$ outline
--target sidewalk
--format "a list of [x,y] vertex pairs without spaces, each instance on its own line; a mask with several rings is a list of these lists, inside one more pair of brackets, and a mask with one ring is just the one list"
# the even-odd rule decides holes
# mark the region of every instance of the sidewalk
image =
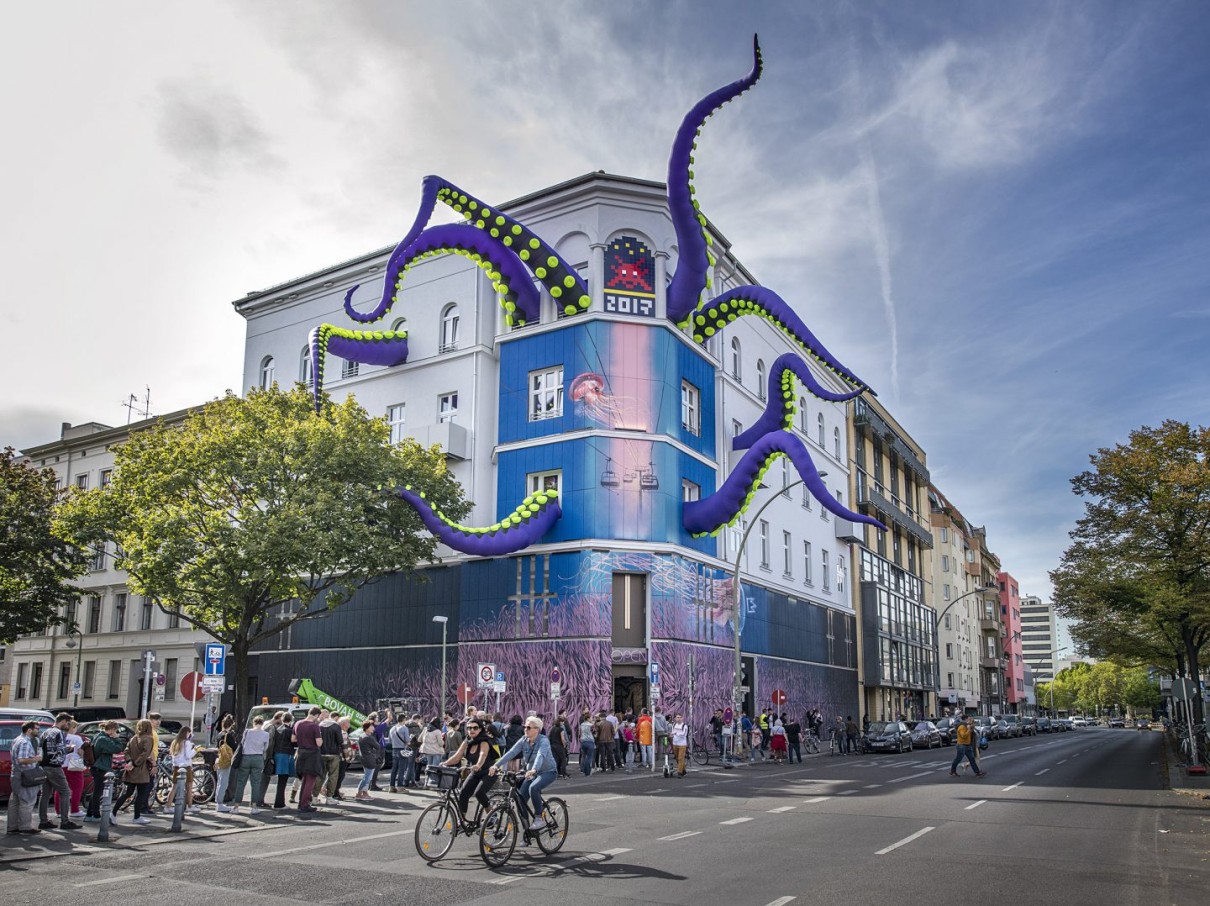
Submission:
[[1201,799],[1210,799],[1210,774],[1197,775],[1188,773],[1170,734],[1165,732],[1163,742],[1164,760],[1161,765],[1165,775],[1165,785],[1173,792]]

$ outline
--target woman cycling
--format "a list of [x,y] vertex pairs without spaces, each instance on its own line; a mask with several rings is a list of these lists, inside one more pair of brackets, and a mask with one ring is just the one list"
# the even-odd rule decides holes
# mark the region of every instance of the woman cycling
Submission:
[[[529,798],[533,811],[533,822],[529,830],[538,830],[546,826],[542,816],[544,806],[540,791],[557,779],[557,768],[548,740],[542,733],[543,721],[535,716],[529,716],[524,723],[524,737],[499,757],[499,761],[506,763],[519,756],[524,766],[526,779],[520,787],[519,792],[523,800]],[[494,776],[498,768],[494,764],[489,770],[489,774]]]
[[474,795],[484,811],[489,807],[488,793],[496,780],[489,772],[497,760],[492,739],[484,730],[483,724],[478,718],[472,717],[465,723],[467,735],[456,751],[441,765],[448,767],[460,766],[465,756],[470,766],[470,771],[458,795],[458,802],[461,814],[465,821],[471,795]]

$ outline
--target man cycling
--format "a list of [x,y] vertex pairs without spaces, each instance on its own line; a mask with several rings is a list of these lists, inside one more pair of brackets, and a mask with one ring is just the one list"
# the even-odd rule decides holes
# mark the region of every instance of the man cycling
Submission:
[[519,792],[523,800],[528,799],[533,810],[533,821],[529,830],[535,831],[544,828],[542,790],[557,779],[557,766],[547,738],[542,734],[543,721],[534,715],[525,720],[522,738],[497,759],[497,764],[489,768],[489,774],[493,776],[498,772],[498,764],[506,764],[514,758],[521,757],[525,779],[520,787]]

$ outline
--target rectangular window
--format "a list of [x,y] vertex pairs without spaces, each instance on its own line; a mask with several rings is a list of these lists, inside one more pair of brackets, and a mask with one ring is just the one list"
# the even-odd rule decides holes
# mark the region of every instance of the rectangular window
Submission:
[[785,577],[792,578],[792,544],[791,533],[787,531],[783,531],[783,572]]
[[951,594],[950,586],[947,584],[943,584],[943,600],[950,600]]
[[950,572],[950,564],[948,555],[942,555],[941,560],[941,566],[942,572]]
[[812,496],[806,484],[802,485],[802,506],[809,511],[811,508],[811,500]]
[[92,555],[89,561],[88,566],[89,570],[95,572],[105,569],[106,545],[104,541],[95,546],[91,551]]
[[948,543],[948,528],[944,526],[940,528],[940,539],[942,543]]
[[944,623],[945,629],[950,630],[951,628],[951,617],[948,613],[944,619]]
[[560,417],[563,411],[563,366],[553,367],[529,373],[530,399],[529,420],[534,421]]
[[119,698],[122,660],[109,660],[109,666],[107,692],[107,700],[115,700]]
[[770,549],[769,526],[768,522],[764,520],[760,520],[759,525],[761,561],[760,562],[761,568],[766,570],[770,568]]
[[358,376],[359,372],[359,363],[342,359],[341,378],[346,379]]
[[90,634],[98,633],[100,629],[102,598],[94,595],[89,598],[89,610],[87,620],[87,627],[86,631]]
[[700,500],[700,485],[686,479],[682,479],[682,498],[684,502],[692,502]]
[[453,392],[440,395],[439,400],[438,422],[443,423],[453,421],[457,414],[459,402],[457,392]]
[[127,601],[128,597],[126,593],[117,593],[114,597],[114,607],[111,632],[120,632],[124,631],[125,620]]
[[812,585],[812,544],[808,541],[804,541],[803,546],[804,570],[804,583],[809,586]]
[[544,490],[552,490],[561,495],[561,470],[554,470],[542,472],[531,473],[527,474],[527,493],[532,495]]
[[150,630],[152,627],[152,620],[154,604],[150,598],[144,597],[142,603],[140,625],[140,630]]
[[60,670],[58,682],[57,698],[61,699],[65,699],[70,695],[71,683],[71,673],[72,665],[70,661],[60,663]]
[[86,699],[92,699],[94,695],[96,666],[96,662],[92,660],[83,662],[82,697]]
[[945,648],[945,655],[947,660],[953,659],[953,648],[952,643],[946,643]]
[[26,684],[28,676],[28,669],[29,665],[25,663],[20,663],[17,668],[16,699],[22,699],[26,698],[27,689]]
[[785,457],[781,457],[782,494],[785,498],[789,498],[789,493],[790,477],[788,461]]
[[388,406],[387,413],[387,420],[390,431],[390,442],[395,445],[400,443],[405,439],[406,411],[406,403],[401,403]]
[[31,675],[29,697],[32,701],[41,698],[41,685],[43,677],[43,664],[39,662],[35,662],[31,668]]
[[103,489],[109,486],[112,480],[112,469],[102,469],[99,473],[99,487]]
[[733,419],[732,422],[732,432],[731,434],[732,438],[738,437],[743,431],[742,423]]
[[700,422],[700,393],[697,387],[687,381],[682,381],[681,392],[681,403],[682,427],[695,436],[700,434],[701,427]]
[[89,473],[85,472],[77,475],[75,478],[75,487],[81,490],[87,490],[89,486]]
[[180,605],[175,605],[170,611],[168,617],[168,629],[180,629]]
[[165,701],[176,701],[176,696],[177,682],[178,662],[178,658],[166,658],[164,673],[165,677],[164,694]]
[[947,673],[947,688],[954,688],[954,675],[951,671],[951,673]]
[[822,584],[825,590],[829,589],[830,585],[830,570],[829,553],[826,549],[821,552],[821,562]]

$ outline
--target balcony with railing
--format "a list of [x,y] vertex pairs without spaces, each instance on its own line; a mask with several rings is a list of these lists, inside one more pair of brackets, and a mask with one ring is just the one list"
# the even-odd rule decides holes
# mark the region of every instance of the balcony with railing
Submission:
[[858,505],[864,514],[874,516],[885,523],[892,523],[916,539],[924,548],[933,548],[933,541],[931,533],[894,504],[884,495],[864,484],[859,484],[858,493]]

